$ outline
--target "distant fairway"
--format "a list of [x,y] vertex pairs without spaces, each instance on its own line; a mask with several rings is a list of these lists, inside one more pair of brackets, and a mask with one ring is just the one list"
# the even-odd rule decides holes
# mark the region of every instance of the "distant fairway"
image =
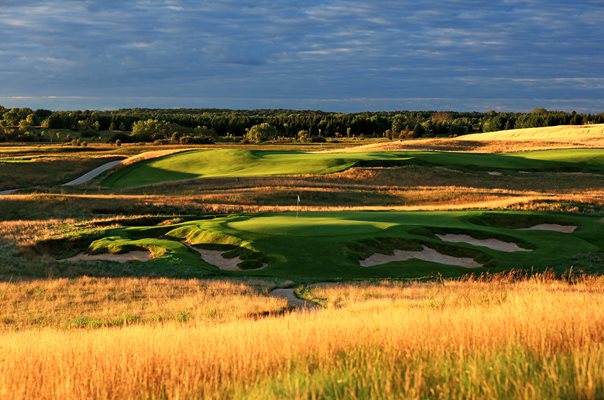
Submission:
[[[367,268],[359,265],[359,261],[376,253],[391,254],[395,250],[419,252],[428,247],[433,254],[441,254],[445,260],[454,257],[471,260],[485,267],[475,270],[496,272],[510,268],[566,268],[570,266],[589,268],[592,257],[600,257],[604,251],[604,225],[595,217],[537,213],[504,212],[315,212],[296,215],[291,213],[250,215],[236,215],[157,226],[116,228],[100,230],[89,239],[89,251],[95,253],[113,252],[118,253],[148,248],[157,258],[145,263],[145,273],[160,274],[173,270],[179,276],[214,276],[240,274],[308,281],[428,276],[438,273],[448,276],[456,276],[469,272],[465,268],[449,265],[445,262],[431,262],[413,257],[405,261],[398,261]],[[222,271],[203,260],[192,246],[224,251],[227,257],[241,256],[252,268],[239,272]],[[571,234],[544,230],[523,230],[539,224],[556,224],[576,228]],[[489,248],[492,243],[511,244],[525,250],[508,252]],[[472,237],[476,244],[441,240],[447,237]],[[255,270],[262,263],[266,267]]]
[[105,187],[123,188],[196,178],[265,176],[273,175],[327,174],[345,170],[354,166],[393,166],[409,164],[422,164],[444,166],[456,168],[491,170],[497,169],[539,171],[559,171],[604,172],[604,149],[582,149],[491,154],[421,151],[361,152],[341,152],[312,153],[289,151],[273,151],[234,149],[218,149],[216,150],[196,150],[169,155],[156,159],[146,160],[127,166],[104,179],[101,183]]

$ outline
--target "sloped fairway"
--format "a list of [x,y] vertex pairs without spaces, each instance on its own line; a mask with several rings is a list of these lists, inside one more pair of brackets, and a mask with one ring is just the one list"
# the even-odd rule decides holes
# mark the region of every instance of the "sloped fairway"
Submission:
[[189,151],[152,160],[143,161],[126,168],[106,178],[102,183],[105,186],[118,188],[145,185],[162,182],[205,177],[238,177],[272,175],[307,174],[323,174],[341,171],[349,168],[361,161],[398,161],[402,158],[395,154],[377,153],[356,154],[352,157],[348,156],[344,158],[333,154],[323,153],[312,153],[281,151],[272,151],[228,149]]
[[487,171],[499,169],[534,171],[568,171],[604,173],[604,149],[583,149],[544,151],[498,154],[465,153],[422,151],[317,153],[232,149],[186,151],[151,160],[146,160],[127,166],[106,178],[101,183],[104,187],[125,188],[194,178],[227,177],[241,177],[275,175],[324,174],[342,171],[355,166],[394,166],[408,164],[436,165],[462,169],[481,169]]
[[[499,212],[322,212],[321,213],[281,214],[236,215],[211,219],[185,222],[168,226],[115,228],[97,232],[90,240],[89,252],[97,253],[108,252],[119,253],[141,248],[151,250],[157,257],[146,264],[148,271],[155,273],[170,271],[177,275],[179,270],[186,276],[242,276],[275,277],[305,281],[429,276],[439,273],[450,277],[470,272],[499,271],[510,268],[556,268],[581,267],[593,272],[604,272],[604,265],[599,264],[604,252],[604,223],[596,217],[539,213]],[[375,254],[391,255],[395,251],[417,252],[427,248],[432,254],[439,253],[446,259],[456,257],[472,261],[484,266],[472,270],[414,258],[366,267],[361,266],[361,261]],[[205,262],[191,246],[224,250],[224,257],[241,257],[243,270],[235,272],[222,270]],[[525,230],[535,225],[554,224],[577,227],[571,234],[547,230]],[[514,243],[524,251],[505,252],[479,245],[488,242]],[[449,242],[439,239],[453,234],[471,236],[475,243]]]

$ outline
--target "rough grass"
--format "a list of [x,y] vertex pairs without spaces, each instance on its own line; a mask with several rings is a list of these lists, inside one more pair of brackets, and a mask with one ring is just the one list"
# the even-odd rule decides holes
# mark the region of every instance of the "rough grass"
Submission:
[[274,313],[286,307],[285,301],[262,295],[249,285],[234,282],[138,278],[120,278],[116,279],[83,277],[76,279],[56,279],[19,282],[0,282],[0,330],[19,330],[35,328],[57,328],[61,329],[84,328],[94,328],[143,324],[147,325],[173,322],[198,324],[239,320],[262,314]]
[[248,398],[252,399],[301,398],[517,398],[532,399],[555,398],[601,398],[604,394],[604,286],[601,279],[589,278],[569,283],[543,278],[536,278],[526,281],[446,281],[441,284],[360,284],[310,287],[310,294],[324,298],[327,309],[312,313],[298,313],[258,321],[240,320],[228,323],[173,323],[92,330],[60,331],[50,329],[0,333],[0,397],[49,399],[54,398]]
[[455,139],[460,140],[491,140],[495,141],[504,140],[518,140],[522,141],[531,140],[543,140],[551,142],[576,143],[584,142],[588,144],[592,144],[594,140],[599,140],[599,145],[604,147],[604,124],[597,124],[595,125],[565,125],[548,127],[530,128],[491,132],[460,136]]
[[433,139],[433,138],[397,141],[381,143],[376,143],[349,148],[341,151],[373,151],[416,150],[460,151],[471,152],[492,153],[513,152],[533,150],[575,148],[604,148],[604,124],[598,125],[562,126],[520,129],[465,135],[457,137]]

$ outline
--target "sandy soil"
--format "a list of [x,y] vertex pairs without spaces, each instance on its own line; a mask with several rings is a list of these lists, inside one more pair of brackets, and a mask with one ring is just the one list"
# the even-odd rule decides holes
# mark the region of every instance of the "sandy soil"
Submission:
[[537,224],[539,225],[535,225],[528,228],[523,228],[519,230],[542,230],[559,232],[564,233],[572,233],[576,230],[577,226],[568,225],[552,224]]
[[421,251],[409,251],[395,250],[393,255],[388,255],[376,253],[365,259],[359,261],[361,266],[366,267],[384,264],[396,261],[403,261],[411,259],[417,259],[447,265],[459,266],[466,268],[479,268],[483,265],[470,258],[461,258],[442,254],[431,248],[424,246]]
[[459,242],[470,244],[475,246],[486,247],[495,250],[505,252],[532,251],[531,250],[522,248],[515,243],[507,242],[497,239],[493,238],[487,239],[476,239],[471,236],[462,234],[437,234],[436,236],[442,240],[448,242],[460,243]]
[[90,255],[90,254],[81,253],[73,257],[66,259],[60,261],[78,262],[79,261],[113,261],[122,263],[132,261],[149,261],[152,257],[151,253],[147,251],[138,250],[120,254],[107,253]]
[[88,182],[96,177],[102,173],[122,163],[125,160],[115,160],[117,161],[112,161],[104,164],[75,179],[69,182],[62,185],[64,186],[74,186],[82,184]]

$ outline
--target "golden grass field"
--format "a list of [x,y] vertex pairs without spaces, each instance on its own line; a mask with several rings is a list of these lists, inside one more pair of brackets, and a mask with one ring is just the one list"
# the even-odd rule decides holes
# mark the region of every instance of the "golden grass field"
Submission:
[[575,125],[520,129],[472,134],[449,138],[443,138],[435,139],[431,138],[412,140],[395,141],[388,143],[377,143],[348,148],[347,151],[387,150],[401,150],[405,149],[426,150],[459,151],[490,153],[569,148],[604,148],[604,124],[597,125]]
[[[265,296],[240,297],[251,289],[232,283],[185,282],[178,285],[187,305],[197,304],[201,311],[188,321],[135,320],[112,328],[78,328],[60,323],[54,310],[37,298],[44,295],[62,303],[70,299],[70,313],[91,313],[89,300],[100,301],[106,315],[120,315],[122,306],[161,302],[172,296],[175,290],[163,291],[166,282],[119,281],[114,284],[123,297],[109,299],[112,290],[103,280],[54,281],[3,285],[0,289],[3,313],[16,306],[51,316],[48,327],[31,329],[31,322],[6,325],[0,335],[0,397],[13,399],[150,398],[443,398],[521,398],[525,399],[570,398],[598,399],[604,396],[604,281],[600,278],[580,278],[570,283],[541,276],[525,280],[508,279],[444,281],[440,283],[323,284],[308,288],[307,296],[320,298],[326,309],[314,312],[289,314],[262,319],[217,320],[207,316],[207,310],[219,301],[231,304],[225,315],[236,317],[247,314],[254,303],[267,309],[278,305]],[[91,288],[101,289],[97,295],[88,294]],[[139,287],[142,296],[130,295]],[[150,283],[150,290],[140,288]]]

